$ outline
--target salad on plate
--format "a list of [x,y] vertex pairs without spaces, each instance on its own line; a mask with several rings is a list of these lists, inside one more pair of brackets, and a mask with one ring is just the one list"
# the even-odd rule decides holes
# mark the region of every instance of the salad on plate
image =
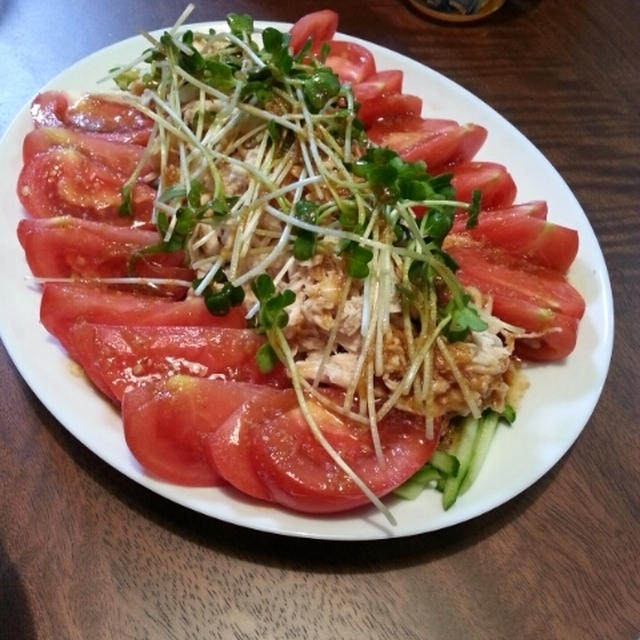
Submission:
[[41,92],[30,107],[34,128],[25,137],[17,193],[26,214],[16,229],[31,272],[42,288],[40,319],[94,385],[120,411],[126,445],[148,476],[184,487],[227,486],[250,499],[302,513],[333,514],[372,504],[394,523],[386,495],[413,499],[425,488],[439,489],[446,510],[475,482],[500,422],[513,422],[528,384],[522,362],[561,362],[573,351],[586,302],[566,277],[579,248],[577,231],[549,220],[544,200],[516,201],[516,185],[505,165],[475,158],[489,134],[484,126],[424,115],[422,98],[403,91],[403,71],[378,67],[371,51],[357,42],[335,38],[338,16],[328,9],[303,16],[288,32],[272,27],[257,29],[249,15],[229,14],[225,30],[183,28],[189,7],[172,28],[157,36],[145,34],[149,46],[135,60],[107,71],[115,90],[74,96],[59,90]]

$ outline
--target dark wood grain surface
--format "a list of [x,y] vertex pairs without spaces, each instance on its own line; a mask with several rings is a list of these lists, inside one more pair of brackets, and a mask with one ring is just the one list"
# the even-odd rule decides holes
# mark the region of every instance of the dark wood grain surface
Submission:
[[[341,13],[341,30],[395,49],[444,73],[496,108],[538,146],[567,181],[585,210],[601,244],[609,269],[616,304],[615,343],[610,373],[600,401],[583,434],[559,464],[529,490],[493,512],[450,529],[405,539],[362,543],[335,543],[283,538],[243,529],[196,514],[158,497],[125,478],[83,447],[50,415],[21,378],[3,349],[0,355],[0,639],[56,639],[337,638],[348,639],[633,639],[640,636],[640,341],[637,321],[640,310],[640,7],[637,0],[510,0],[494,17],[473,26],[449,26],[428,21],[399,0],[324,2]],[[180,0],[68,0],[65,4],[41,0],[0,0],[0,50],[4,71],[0,87],[0,131],[45,81],[88,53],[138,32],[170,25],[184,7]],[[249,12],[256,18],[290,21],[320,6],[313,2],[223,1],[198,3],[192,21],[223,18],[227,11]]]

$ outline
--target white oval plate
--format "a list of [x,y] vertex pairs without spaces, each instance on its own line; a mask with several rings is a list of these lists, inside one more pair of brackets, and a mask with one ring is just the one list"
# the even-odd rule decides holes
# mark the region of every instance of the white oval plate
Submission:
[[[0,190],[6,232],[0,236],[1,257],[0,288],[4,302],[0,314],[0,327],[3,343],[24,379],[59,422],[94,453],[133,480],[175,502],[212,517],[249,528],[280,534],[321,539],[362,540],[407,536],[451,526],[484,513],[508,501],[533,484],[565,454],[585,426],[601,393],[611,356],[613,333],[613,310],[610,283],[600,247],[583,210],[562,178],[545,158],[521,133],[483,102],[453,82],[421,64],[375,44],[359,41],[373,51],[378,69],[401,68],[404,72],[404,91],[424,97],[424,114],[484,125],[490,134],[477,159],[498,161],[508,166],[518,186],[518,202],[544,198],[549,204],[549,219],[579,230],[580,248],[569,278],[586,299],[586,314],[581,323],[576,350],[561,364],[527,367],[531,385],[512,427],[499,429],[481,474],[470,490],[447,512],[442,511],[439,493],[427,491],[414,501],[406,502],[392,498],[388,501],[398,522],[394,528],[373,507],[335,516],[311,517],[246,500],[230,490],[216,488],[196,489],[179,487],[155,480],[144,473],[125,445],[118,413],[75,370],[63,350],[39,323],[40,290],[25,278],[30,274],[14,230],[24,212],[16,197],[16,183],[21,164],[21,141],[31,127],[28,104],[22,109],[0,142],[0,159],[3,167]],[[76,91],[107,90],[107,84],[97,84],[110,68],[134,60],[149,44],[138,36],[102,49],[64,71],[44,87]],[[191,29],[227,28],[224,22],[191,25]],[[288,25],[260,22],[259,27],[272,26],[286,30]]]

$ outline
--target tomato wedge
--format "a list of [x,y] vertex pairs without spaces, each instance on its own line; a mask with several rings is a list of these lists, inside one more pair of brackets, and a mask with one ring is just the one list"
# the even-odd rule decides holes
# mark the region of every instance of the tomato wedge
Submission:
[[66,215],[95,220],[107,220],[112,223],[124,226],[137,222],[146,222],[150,220],[153,203],[156,194],[154,189],[143,183],[138,182],[133,185],[131,203],[132,215],[121,215],[120,210],[123,200],[121,190],[125,179],[101,163],[72,148],[53,148],[35,155],[24,165],[19,176],[17,192],[20,201],[29,214],[35,217],[48,217]]
[[150,131],[154,122],[134,106],[128,103],[96,94],[87,94],[68,107],[64,121],[67,126],[87,131],[108,133],[138,131]]
[[118,101],[99,96],[86,96],[70,107],[69,97],[62,91],[46,91],[37,95],[31,106],[31,116],[36,127],[65,127],[90,132],[105,139],[142,145],[146,145],[150,137],[152,122],[135,108]]
[[[529,216],[543,220],[547,220],[548,208],[546,201],[541,200],[533,201],[509,206],[490,209],[484,209],[480,211],[478,218],[479,223],[483,223],[488,220],[498,219],[521,216]],[[452,229],[452,233],[459,233],[466,230],[467,216],[466,212],[461,212],[456,216]]]
[[384,134],[378,136],[378,143],[394,150],[407,162],[415,162],[421,160],[425,162],[430,173],[436,173],[444,171],[448,166],[458,163],[466,162],[472,159],[484,143],[487,136],[487,130],[479,125],[469,124],[447,126],[435,131],[427,127],[419,129],[400,131],[389,130]]
[[376,71],[375,61],[371,52],[363,46],[354,42],[335,40],[329,42],[329,52],[325,60],[325,64],[334,71],[342,83],[348,82],[352,84],[356,84],[361,83],[370,78]]
[[204,451],[203,442],[207,433],[214,431],[221,425],[245,402],[260,395],[264,387],[246,383],[212,380],[207,380],[204,386],[201,380],[179,375],[152,384],[133,388],[123,396],[122,413],[125,439],[132,453],[148,473],[163,480],[185,486],[208,486],[224,484],[223,480],[209,461]]
[[414,95],[398,93],[382,96],[375,100],[368,101],[362,104],[358,111],[358,116],[367,130],[380,120],[385,119],[389,119],[402,116],[419,116],[422,109],[422,99]]
[[[296,406],[254,428],[251,449],[256,472],[274,501],[297,511],[313,513],[328,513],[346,510],[368,503],[368,498],[348,475],[338,467],[312,433],[299,407]],[[381,464],[376,457],[368,427],[335,415],[313,400],[308,400],[308,407],[326,438],[343,459],[378,497],[387,494],[409,477],[428,461],[438,441],[437,436],[430,440],[425,437],[424,418],[395,410],[378,425],[385,463]]]
[[69,338],[76,358],[96,387],[113,400],[119,403],[127,389],[152,381],[178,374],[283,387],[289,386],[289,380],[283,367],[280,363],[268,374],[260,373],[256,361],[256,352],[265,339],[252,330],[205,326],[131,326],[98,324],[86,322],[79,322],[70,327]]
[[59,91],[47,91],[38,94],[33,101],[30,110],[32,119],[36,127],[54,127],[63,126],[66,118],[69,102],[66,94]]
[[525,299],[537,305],[540,309],[563,313],[574,318],[581,318],[585,309],[585,301],[573,286],[569,284],[564,276],[556,271],[539,267],[524,259],[520,259],[502,250],[477,243],[449,244],[456,240],[452,237],[444,246],[459,265],[457,274],[463,284],[475,286],[481,291],[490,294]]
[[290,31],[290,45],[294,55],[299,53],[309,39],[311,42],[311,53],[317,55],[320,51],[324,43],[330,41],[333,37],[337,29],[339,17],[337,13],[331,10],[326,9],[307,14],[296,21]]
[[566,357],[574,348],[577,335],[578,321],[584,313],[585,307],[584,299],[566,280],[562,274],[556,271],[539,267],[499,249],[450,237],[444,247],[459,265],[457,276],[465,286],[471,286],[492,297],[494,314],[506,322],[522,328],[528,333],[539,334],[534,338],[519,339],[516,344],[516,353],[526,359],[541,361],[557,360]]
[[[55,147],[65,147],[75,149],[87,156],[100,162],[122,177],[127,178],[135,172],[142,158],[144,149],[139,145],[112,140],[98,134],[79,131],[62,127],[40,127],[28,133],[23,142],[23,162],[28,163],[36,154],[41,153]],[[153,177],[158,167],[157,163],[149,160],[141,168],[139,174],[143,180],[147,176]]]
[[284,411],[289,411],[298,404],[294,390],[269,390],[265,389],[260,396],[246,402],[216,430],[205,437],[204,447],[211,463],[226,481],[241,492],[254,498],[271,501],[271,497],[255,469],[251,450],[254,431],[260,430],[265,423]]
[[512,177],[503,165],[492,162],[466,162],[450,168],[453,174],[452,183],[456,191],[456,196],[459,201],[466,202],[471,202],[473,191],[479,189],[482,193],[482,199],[481,204],[483,208],[505,207],[510,205],[514,202],[517,189]]
[[352,88],[355,99],[361,103],[378,98],[385,95],[396,94],[401,92],[403,77],[403,72],[399,70],[384,70],[375,72],[364,81],[354,84]]
[[565,273],[573,262],[577,254],[579,242],[576,230],[531,216],[504,214],[488,217],[480,216],[478,224],[468,232],[471,237],[495,247],[500,247],[513,254],[524,257],[535,264]]
[[40,311],[41,321],[45,328],[60,341],[72,358],[77,359],[69,333],[72,326],[81,321],[115,325],[180,326],[216,326],[240,329],[245,327],[244,310],[234,306],[229,313],[223,316],[212,315],[206,308],[201,297],[188,298],[182,301],[175,301],[153,296],[120,291],[108,287],[76,283],[44,283]]
[[143,255],[137,252],[158,242],[159,236],[155,231],[123,227],[66,216],[56,218],[23,219],[19,222],[17,231],[19,240],[24,249],[28,264],[33,274],[38,277],[66,278],[76,276],[83,278],[132,276],[177,279],[192,281],[195,273],[184,265],[184,251]]
[[427,131],[431,133],[436,133],[453,126],[458,126],[458,122],[450,119],[430,118],[424,118],[418,115],[402,115],[398,116],[383,118],[377,121],[367,130],[367,134],[370,139],[381,146],[384,145],[385,139],[389,134],[401,132],[406,132]]
[[517,326],[525,328],[527,332],[540,334],[535,337],[520,338],[516,341],[515,353],[524,360],[539,362],[557,361],[566,358],[576,346],[579,319],[563,313],[541,308],[537,305],[525,299],[518,299],[498,294],[493,296],[493,313],[505,321]]

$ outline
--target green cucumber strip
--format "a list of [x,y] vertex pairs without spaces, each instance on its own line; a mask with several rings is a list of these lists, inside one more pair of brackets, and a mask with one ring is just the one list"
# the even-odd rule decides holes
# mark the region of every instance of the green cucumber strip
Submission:
[[474,447],[472,456],[467,473],[460,487],[459,496],[466,492],[476,479],[486,458],[487,454],[498,424],[499,416],[496,412],[492,411],[482,417],[479,422],[478,431]]
[[455,455],[459,462],[459,468],[456,476],[449,476],[445,483],[443,493],[443,507],[446,511],[454,504],[459,494],[461,485],[468,471],[474,449],[475,442],[478,429],[478,420],[470,416],[468,416],[463,419],[460,439],[456,448]]
[[457,457],[454,455],[441,450],[435,450],[429,462],[435,468],[448,476],[456,475],[460,466]]
[[412,476],[402,484],[394,490],[394,494],[406,500],[413,500],[432,482],[440,480],[440,472],[434,467],[428,464],[419,470]]

